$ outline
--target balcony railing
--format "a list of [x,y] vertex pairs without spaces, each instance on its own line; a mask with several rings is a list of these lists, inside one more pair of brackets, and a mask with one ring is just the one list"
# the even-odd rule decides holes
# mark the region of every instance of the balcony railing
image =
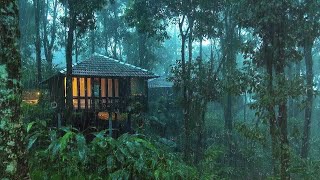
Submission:
[[[131,110],[136,104],[140,104],[141,108],[144,109],[147,105],[147,98],[144,96],[132,96],[128,97],[100,97],[102,98],[96,97],[86,97],[88,98],[82,97],[73,97],[73,106],[75,110],[93,110],[97,111],[116,112],[126,112]],[[132,108],[129,108],[129,106],[132,107]]]

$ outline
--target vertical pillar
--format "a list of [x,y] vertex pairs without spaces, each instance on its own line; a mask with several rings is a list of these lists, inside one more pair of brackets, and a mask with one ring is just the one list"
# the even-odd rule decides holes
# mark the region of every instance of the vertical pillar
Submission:
[[99,79],[99,102],[98,100],[99,104],[99,110],[103,109],[102,108],[102,101],[103,103],[102,96],[102,91],[101,93],[102,89],[101,87],[102,81],[100,77]]
[[[130,100],[131,94],[131,78],[128,78],[127,81],[127,90],[126,94],[127,98],[126,100],[128,104],[129,106],[130,104],[131,98]],[[131,132],[132,127],[131,118],[131,113],[129,110],[128,115],[127,124],[127,128],[128,126],[127,131]]]
[[85,92],[85,110],[88,110],[88,100],[87,87],[88,89],[87,84],[87,78],[84,78],[84,84],[85,88],[84,86]]
[[109,113],[109,136],[112,137],[112,129],[113,131],[112,122],[112,114],[109,110],[108,115]]
[[78,98],[77,96],[78,106],[78,110],[82,109],[81,108],[80,101],[80,80],[78,76],[77,79],[77,94]]
[[144,82],[144,86],[145,96],[143,102],[145,106],[145,109],[143,110],[148,111],[148,79],[145,79]]
[[109,98],[108,97],[108,78],[105,78],[105,84],[106,88],[105,86],[106,96],[106,108],[107,108],[109,104],[108,103]]
[[95,101],[94,86],[94,78],[91,78],[91,106],[92,110],[95,110]]

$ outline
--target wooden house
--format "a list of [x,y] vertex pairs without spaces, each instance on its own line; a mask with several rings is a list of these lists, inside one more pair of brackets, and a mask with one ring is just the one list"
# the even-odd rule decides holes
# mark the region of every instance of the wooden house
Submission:
[[164,97],[172,97],[174,93],[173,88],[173,82],[168,81],[167,78],[168,77],[161,77],[157,78],[151,79],[148,81],[148,92],[150,96],[149,95],[149,100],[152,101],[157,101],[159,98]]
[[[159,77],[151,72],[136,66],[126,63],[101,55],[93,55],[92,57],[83,61],[73,65],[72,70],[72,82],[73,106],[74,112],[83,115],[89,116],[89,123],[98,123],[104,120],[109,120],[108,125],[110,129],[110,119],[114,122],[118,120],[122,120],[127,122],[126,126],[131,126],[130,117],[134,104],[139,103],[145,107],[147,106],[148,90],[148,79]],[[49,91],[50,96],[51,106],[56,109],[57,113],[63,117],[63,112],[66,106],[66,68],[57,74],[44,81]],[[144,108],[140,110],[146,110]]]

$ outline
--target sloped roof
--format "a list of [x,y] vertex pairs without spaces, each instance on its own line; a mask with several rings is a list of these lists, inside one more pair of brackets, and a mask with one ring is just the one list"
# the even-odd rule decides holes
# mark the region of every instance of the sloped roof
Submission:
[[168,81],[166,77],[159,77],[161,78],[153,79],[149,80],[148,85],[149,88],[171,88],[173,86],[173,82]]
[[[72,70],[72,75],[77,76],[86,76],[107,77],[141,77],[151,79],[149,78],[154,78],[158,77],[158,76],[151,72],[145,69],[126,63],[120,61],[106,56],[95,54],[90,58],[78,63],[74,64]],[[66,69],[64,69],[59,72],[66,75]]]

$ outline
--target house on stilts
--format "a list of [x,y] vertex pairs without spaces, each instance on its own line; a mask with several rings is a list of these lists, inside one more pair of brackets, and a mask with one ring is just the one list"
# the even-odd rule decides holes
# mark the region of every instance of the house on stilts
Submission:
[[[81,62],[74,64],[72,68],[72,84],[73,106],[73,111],[75,115],[72,119],[73,124],[78,127],[84,129],[92,126],[107,129],[113,129],[108,132],[112,134],[127,132],[131,130],[131,113],[138,111],[146,111],[148,100],[148,79],[157,78],[158,76],[149,71],[133,65],[114,59],[101,55],[93,55],[93,56]],[[66,68],[43,82],[48,88],[51,105],[55,110],[57,115],[55,124],[58,126],[64,125],[64,114],[66,107]],[[134,108],[138,104],[140,108]]]

